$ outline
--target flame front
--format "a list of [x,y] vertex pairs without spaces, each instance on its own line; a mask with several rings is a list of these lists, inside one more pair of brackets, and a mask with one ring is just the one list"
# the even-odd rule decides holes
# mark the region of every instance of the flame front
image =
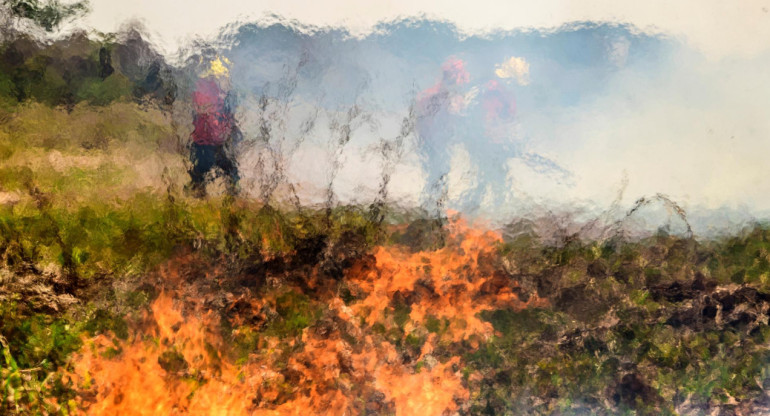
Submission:
[[[446,246],[434,251],[409,252],[400,246],[381,246],[374,249],[374,262],[363,262],[349,269],[343,281],[357,293],[357,299],[347,304],[338,295],[328,295],[321,299],[322,317],[295,336],[283,336],[244,324],[243,311],[223,321],[205,302],[190,299],[190,288],[162,291],[126,342],[101,335],[89,339],[75,358],[71,378],[79,390],[79,407],[90,415],[307,415],[311,414],[340,415],[359,414],[438,415],[454,413],[470,396],[462,378],[462,358],[442,352],[453,343],[485,339],[493,333],[491,326],[478,317],[480,311],[504,307],[518,308],[543,304],[535,296],[525,305],[510,289],[516,283],[497,285],[501,272],[491,261],[501,237],[493,232],[471,228],[458,220],[449,225],[450,233]],[[232,347],[224,340],[222,327],[252,330],[260,335],[258,343],[245,360],[233,359]],[[274,288],[244,302],[252,314],[275,305],[279,290]],[[428,321],[442,322],[441,330],[427,331]],[[396,320],[394,311],[399,305],[409,311]],[[165,278],[178,278],[171,267]],[[281,290],[300,290],[286,287]]]
[[[249,397],[265,374],[251,371],[246,378],[239,368],[221,359],[217,351],[223,347],[219,338],[210,331],[217,323],[210,315],[184,317],[170,295],[163,293],[153,302],[148,320],[154,325],[128,342],[116,344],[105,336],[99,336],[91,340],[77,358],[73,376],[79,387],[94,393],[93,402],[88,409],[88,414],[158,415],[167,414],[218,415],[248,414]],[[161,363],[175,360],[164,369]],[[87,395],[84,400],[90,401]]]

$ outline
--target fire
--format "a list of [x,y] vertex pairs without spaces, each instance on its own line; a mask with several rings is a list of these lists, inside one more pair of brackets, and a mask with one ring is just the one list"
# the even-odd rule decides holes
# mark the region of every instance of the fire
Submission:
[[[223,319],[229,319],[230,327],[247,329],[250,321],[242,316],[244,307],[253,315],[276,305],[277,289],[252,297],[228,295],[229,313],[237,301],[239,313],[216,314],[206,302],[188,299],[194,286],[186,287],[173,263],[163,274],[177,288],[160,293],[128,341],[120,342],[103,335],[92,338],[75,358],[71,378],[79,390],[80,408],[88,415],[345,415],[381,413],[440,415],[454,413],[469,395],[462,378],[462,358],[441,353],[443,345],[491,336],[493,328],[477,316],[482,310],[503,307],[521,308],[543,302],[534,297],[527,303],[520,302],[511,289],[517,284],[501,274],[493,259],[501,236],[494,232],[472,228],[461,221],[452,222],[447,245],[439,250],[411,253],[398,246],[380,246],[373,251],[373,261],[350,268],[345,279],[356,290],[357,299],[347,305],[338,295],[321,299],[322,317],[293,337],[264,333],[255,325],[251,330],[261,333],[258,344],[245,361],[235,359],[222,333]],[[397,320],[393,318],[394,305],[409,309]],[[425,330],[430,320],[443,323],[442,330]]]
[[387,367],[382,369],[377,379],[378,386],[388,393],[395,401],[398,414],[411,415],[436,415],[441,414],[443,410],[455,410],[456,406],[454,402],[454,398],[468,399],[467,391],[462,387],[461,379],[451,370],[452,366],[459,363],[459,358],[455,357],[446,363],[438,365],[432,369],[415,373],[402,373],[402,368]]
[[493,284],[502,276],[487,260],[495,254],[496,247],[502,240],[498,232],[471,228],[462,220],[458,219],[449,225],[450,235],[447,245],[437,251],[410,253],[400,247],[378,247],[375,252],[377,267],[367,274],[351,277],[368,295],[363,301],[355,305],[356,310],[366,316],[367,322],[372,323],[384,320],[383,314],[397,293],[407,298],[407,303],[411,303],[410,324],[406,329],[425,324],[428,316],[448,319],[450,323],[450,334],[453,341],[460,341],[474,334],[488,336],[492,333],[492,326],[476,317],[480,311],[507,306],[518,307],[541,305],[543,300],[534,299],[528,304],[521,303],[511,289],[518,284],[512,281],[509,286]]
[[94,403],[88,407],[87,414],[157,415],[166,414],[215,415],[229,415],[244,414],[253,385],[261,378],[259,373],[242,380],[236,367],[222,360],[217,351],[223,347],[219,339],[207,330],[213,326],[215,320],[208,314],[198,317],[184,317],[168,294],[161,294],[152,305],[150,315],[146,318],[155,326],[143,334],[138,334],[130,342],[120,345],[117,354],[113,353],[115,345],[107,337],[99,336],[90,341],[90,351],[83,352],[76,358],[73,379],[81,389],[95,392]]

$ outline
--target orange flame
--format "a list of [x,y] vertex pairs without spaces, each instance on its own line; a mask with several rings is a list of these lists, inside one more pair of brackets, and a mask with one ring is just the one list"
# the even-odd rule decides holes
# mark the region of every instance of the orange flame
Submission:
[[[377,267],[367,274],[351,277],[368,295],[363,301],[355,305],[357,311],[366,315],[367,322],[372,324],[384,320],[383,312],[387,309],[396,293],[405,291],[419,297],[419,301],[411,305],[410,317],[412,325],[404,329],[408,330],[417,325],[424,325],[428,316],[450,319],[451,327],[451,337],[453,341],[460,341],[473,334],[491,336],[492,328],[489,323],[481,321],[477,316],[478,312],[507,306],[519,308],[543,304],[543,300],[534,298],[527,304],[520,302],[509,286],[503,285],[490,285],[500,273],[488,264],[484,264],[484,260],[493,256],[497,246],[502,240],[499,233],[471,228],[462,220],[455,220],[449,227],[451,235],[446,246],[436,251],[411,253],[396,247],[378,247],[375,252]],[[517,282],[509,282],[515,287]]]
[[[520,302],[511,289],[517,284],[501,274],[493,259],[501,236],[493,232],[475,229],[458,220],[450,224],[449,244],[439,250],[411,253],[398,246],[378,247],[374,252],[375,264],[350,268],[346,280],[361,291],[359,299],[347,306],[338,296],[323,300],[323,321],[304,329],[298,337],[283,338],[262,333],[256,350],[251,352],[245,363],[236,363],[221,335],[221,321],[201,302],[191,308],[183,308],[180,299],[189,297],[191,287],[163,293],[153,302],[143,324],[127,342],[117,342],[102,334],[90,339],[75,358],[71,377],[79,391],[80,406],[85,414],[94,415],[348,415],[381,411],[405,415],[441,415],[453,413],[469,395],[461,376],[462,362],[460,357],[433,358],[432,353],[443,344],[490,336],[493,328],[476,316],[483,310],[504,307],[521,307],[542,304],[535,296],[527,304]],[[408,360],[403,358],[403,344],[374,330],[376,324],[391,330],[398,328],[389,312],[394,298],[400,296],[410,309],[407,322],[400,322],[402,335],[422,334],[418,355]],[[228,298],[256,311],[270,304],[276,294],[269,291],[260,298]],[[429,333],[425,328],[430,317],[448,322],[443,331]],[[163,272],[178,289],[183,280],[173,266]],[[233,326],[249,325],[237,315],[229,320]]]
[[[82,352],[75,361],[74,380],[83,390],[95,392],[95,403],[88,408],[88,414],[158,415],[180,413],[194,415],[224,415],[245,414],[246,406],[254,384],[260,380],[259,373],[243,380],[239,375],[238,369],[224,361],[215,351],[223,347],[218,337],[208,332],[214,321],[210,315],[185,318],[173,305],[173,299],[166,294],[161,294],[151,306],[151,318],[156,328],[144,336],[137,336],[129,343],[119,346],[121,350],[116,358],[110,359],[106,355],[115,345],[104,336],[98,336],[89,343],[91,351]],[[177,362],[165,370],[161,364],[164,360],[164,353]]]

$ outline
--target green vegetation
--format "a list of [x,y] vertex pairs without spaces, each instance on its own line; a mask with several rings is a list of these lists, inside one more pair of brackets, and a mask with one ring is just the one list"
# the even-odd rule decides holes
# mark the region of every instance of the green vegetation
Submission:
[[[467,372],[482,371],[485,381],[477,384],[477,395],[470,414],[515,414],[535,412],[539,414],[631,413],[642,414],[693,414],[719,408],[729,411],[741,408],[763,409],[770,358],[766,309],[770,298],[770,289],[760,277],[768,272],[768,266],[762,263],[768,236],[766,227],[758,225],[743,236],[703,243],[665,235],[634,243],[627,242],[615,247],[572,242],[562,248],[531,246],[504,247],[505,255],[517,263],[520,273],[534,273],[531,290],[552,300],[552,307],[517,311],[503,309],[482,313],[482,317],[493,325],[498,334],[482,347],[466,355]],[[752,274],[742,272],[746,267],[754,268]]]
[[3,0],[2,7],[6,8],[14,18],[29,20],[47,31],[52,31],[59,26],[62,22],[82,16],[88,12],[89,6],[87,1],[80,1],[72,3],[63,4],[57,0],[48,0],[43,2],[36,0]]

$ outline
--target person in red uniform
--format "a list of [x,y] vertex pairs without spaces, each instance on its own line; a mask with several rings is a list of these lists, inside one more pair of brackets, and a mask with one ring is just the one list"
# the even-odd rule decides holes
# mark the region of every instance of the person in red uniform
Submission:
[[443,201],[448,191],[447,177],[450,167],[452,145],[459,140],[458,133],[466,103],[465,96],[470,77],[463,60],[451,56],[441,65],[442,77],[433,85],[418,94],[416,102],[418,149],[420,160],[427,177],[421,196],[425,208],[430,211],[437,210],[439,215],[443,215]]
[[506,201],[510,192],[507,163],[509,159],[521,156],[521,148],[512,137],[516,111],[516,103],[513,91],[499,80],[492,79],[479,86],[478,94],[468,112],[463,135],[466,150],[475,166],[477,174],[475,185],[463,193],[461,204],[467,209],[475,209],[481,207],[483,201],[488,199],[495,209],[501,207]]
[[214,168],[219,168],[228,180],[228,190],[231,194],[236,192],[239,179],[237,164],[232,154],[232,146],[239,140],[240,132],[233,112],[234,100],[233,96],[228,90],[227,70],[219,58],[212,62],[211,69],[201,78],[197,80],[192,97],[192,102],[194,111],[191,153],[192,166],[189,172],[191,179],[191,187],[195,195],[200,197],[205,196],[207,174]]

